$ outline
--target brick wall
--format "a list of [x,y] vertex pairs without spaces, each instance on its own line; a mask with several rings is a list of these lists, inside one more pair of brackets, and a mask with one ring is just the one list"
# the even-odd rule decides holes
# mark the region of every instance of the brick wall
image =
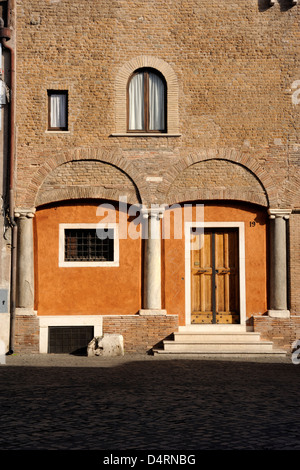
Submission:
[[[16,0],[17,56],[16,110],[18,126],[16,146],[17,164],[16,207],[27,208],[64,198],[85,197],[117,197],[117,179],[113,187],[107,188],[103,179],[96,187],[94,175],[89,172],[82,187],[78,178],[75,184],[62,188],[62,172],[78,170],[82,173],[82,163],[74,164],[78,159],[87,162],[92,159],[112,164],[131,178],[135,192],[143,203],[178,203],[180,197],[209,198],[248,200],[267,206],[300,210],[299,164],[300,154],[300,104],[297,89],[300,78],[299,59],[299,25],[300,5],[294,6],[290,0],[281,0],[271,7],[269,0],[201,0],[178,1],[138,0],[91,0],[87,3],[80,0]],[[126,122],[126,85],[133,68],[154,65],[165,74],[168,87],[168,131],[179,132],[177,136],[146,137],[116,136],[116,132],[124,131]],[[290,302],[292,313],[300,313],[299,213],[293,213],[290,225]],[[69,99],[68,132],[48,132],[48,89],[67,90]],[[127,318],[122,319],[128,347],[133,349],[134,339],[145,348],[152,342],[140,325],[145,324],[152,332],[151,319]],[[212,176],[216,169],[228,176],[223,185]],[[203,173],[212,187],[199,189],[204,183]],[[124,181],[124,190],[129,190],[128,180]],[[153,337],[161,338],[158,330]]]
[[14,350],[18,353],[25,353],[30,354],[35,353],[39,353],[39,320],[36,316],[22,315],[17,315],[15,321],[15,346]]
[[[26,206],[29,201],[24,195],[30,190],[40,169],[58,155],[68,159],[75,158],[76,151],[86,149],[86,159],[90,150],[100,149],[108,155],[118,155],[115,161],[123,168],[127,168],[141,186],[144,202],[155,202],[158,196],[164,202],[174,166],[201,160],[205,151],[210,159],[222,148],[228,160],[236,161],[237,155],[243,153],[243,163],[259,177],[261,170],[268,176],[263,183],[273,205],[300,207],[298,164],[300,152],[300,106],[293,103],[294,83],[300,79],[298,63],[299,39],[298,32],[299,6],[292,7],[292,1],[279,2],[270,8],[256,0],[234,0],[226,2],[211,0],[181,2],[175,1],[127,1],[89,0],[87,9],[80,0],[54,2],[35,0],[17,0],[17,37],[23,39],[17,42],[17,114],[18,128],[17,151],[18,159],[17,206]],[[121,102],[123,117],[126,100],[126,84],[133,66],[149,65],[147,58],[165,73],[171,95],[169,114],[180,137],[119,137],[112,135],[118,130]],[[67,89],[69,94],[69,132],[47,132],[47,89]],[[162,182],[153,183],[150,177],[161,177]]]
[[122,334],[124,339],[124,345],[125,353],[140,352],[146,352],[159,345],[161,342],[178,329],[178,318],[176,315],[158,316],[103,316],[103,333],[109,333]]
[[168,199],[181,201],[187,199],[192,196],[195,200],[216,199],[228,199],[245,200],[267,206],[267,198],[263,187],[251,172],[247,170],[242,166],[237,164],[233,164],[225,160],[218,160],[212,159],[212,160],[200,162],[190,166],[179,174],[173,183],[168,194]]
[[129,203],[137,203],[138,197],[135,185],[124,172],[110,164],[94,160],[80,160],[65,163],[59,166],[47,176],[39,190],[36,201],[37,205],[58,200],[66,200],[86,197],[105,198],[118,200],[119,195],[126,196]]
[[265,316],[256,317],[252,317],[253,322],[254,330],[261,333],[261,338],[267,340],[273,341],[275,347],[282,348],[288,351],[286,352],[291,352],[292,348],[292,343],[296,340],[300,339],[300,316],[292,316],[286,319],[273,318]]

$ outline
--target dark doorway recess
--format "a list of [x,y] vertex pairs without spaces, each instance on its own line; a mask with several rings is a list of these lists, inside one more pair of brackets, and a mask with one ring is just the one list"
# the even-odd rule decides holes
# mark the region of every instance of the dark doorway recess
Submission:
[[89,342],[93,339],[94,335],[94,326],[72,326],[68,327],[62,326],[64,327],[49,327],[48,353],[60,354],[87,355],[87,346]]

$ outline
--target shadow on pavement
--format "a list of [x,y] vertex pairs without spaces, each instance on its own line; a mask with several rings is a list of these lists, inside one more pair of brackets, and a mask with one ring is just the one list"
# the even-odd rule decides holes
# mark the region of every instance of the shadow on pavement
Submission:
[[0,436],[0,449],[37,450],[145,450],[149,449],[164,450],[269,450],[300,449],[298,430],[300,414],[298,400],[300,380],[298,367],[290,363],[280,363],[177,359],[173,360],[133,360],[120,362],[112,360],[102,361],[102,366],[84,367],[83,363],[77,367],[52,366],[48,357],[48,366],[0,366],[1,428],[7,431]]

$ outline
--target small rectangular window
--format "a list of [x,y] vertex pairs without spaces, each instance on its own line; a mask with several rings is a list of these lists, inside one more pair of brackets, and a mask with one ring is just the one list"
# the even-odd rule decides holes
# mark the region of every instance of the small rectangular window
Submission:
[[58,91],[52,90],[48,90],[48,130],[57,130],[64,131],[68,130],[68,92],[60,90]]
[[64,267],[107,266],[119,266],[118,232],[116,224],[108,224],[108,226],[100,226],[97,224],[61,224],[59,229],[60,233],[59,240],[59,266]]
[[113,248],[114,242],[113,236],[114,236],[113,229],[107,229],[103,228],[98,230],[94,229],[65,229],[65,261],[107,261],[109,262],[114,261],[114,252]]

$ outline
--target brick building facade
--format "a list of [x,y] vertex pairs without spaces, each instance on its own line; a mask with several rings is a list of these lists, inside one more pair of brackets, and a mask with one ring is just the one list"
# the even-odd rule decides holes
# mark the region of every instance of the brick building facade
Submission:
[[[93,334],[118,333],[124,335],[126,351],[149,350],[180,328],[253,330],[288,351],[300,333],[300,172],[300,130],[299,5],[294,0],[178,1],[150,1],[7,0],[2,31],[3,55],[7,63],[5,71],[13,100],[2,110],[10,123],[3,135],[3,143],[8,142],[14,130],[14,141],[2,150],[3,159],[13,172],[9,224],[12,240],[11,307],[3,321],[13,326],[4,328],[2,338],[15,351],[48,352],[50,337],[56,328],[94,326]],[[96,229],[111,230],[112,242],[91,242],[89,238]],[[96,250],[89,259],[86,250]]]

